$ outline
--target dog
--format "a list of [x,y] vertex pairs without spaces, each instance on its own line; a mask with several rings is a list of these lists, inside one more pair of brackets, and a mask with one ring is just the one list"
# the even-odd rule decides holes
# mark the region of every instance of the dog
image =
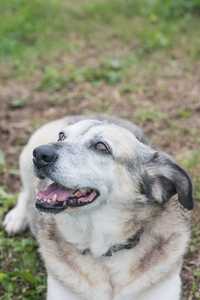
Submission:
[[7,214],[4,221],[5,230],[10,234],[14,234],[25,229],[29,225],[39,244],[39,249],[47,270],[47,300],[181,300],[181,284],[180,273],[184,256],[190,237],[190,222],[193,203],[191,179],[183,168],[178,165],[169,155],[151,146],[140,128],[125,120],[109,117],[88,117],[76,116],[58,120],[45,125],[34,133],[20,156],[21,177],[23,186],[16,207]]

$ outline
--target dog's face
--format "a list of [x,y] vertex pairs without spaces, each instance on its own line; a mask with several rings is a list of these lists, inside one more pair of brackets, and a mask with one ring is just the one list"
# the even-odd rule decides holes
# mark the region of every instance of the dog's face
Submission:
[[96,209],[101,205],[108,203],[112,205],[133,205],[137,203],[142,205],[148,202],[155,202],[159,205],[166,201],[175,193],[179,193],[179,200],[187,209],[192,209],[192,190],[190,180],[185,171],[178,166],[166,155],[157,152],[150,147],[138,141],[134,135],[126,129],[113,124],[92,120],[84,120],[67,127],[60,133],[57,143],[41,146],[35,149],[33,153],[33,160],[37,176],[41,178],[47,178],[54,182],[38,193],[37,198],[36,207],[41,210],[48,212],[58,213],[70,207],[76,209],[85,211],[85,209]]

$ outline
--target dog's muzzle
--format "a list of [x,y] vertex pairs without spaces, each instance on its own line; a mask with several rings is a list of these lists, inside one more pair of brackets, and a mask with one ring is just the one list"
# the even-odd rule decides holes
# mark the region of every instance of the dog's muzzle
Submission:
[[[66,181],[66,186],[61,185],[59,182],[54,182],[45,188],[47,189],[39,191],[36,196],[36,207],[38,210],[50,213],[58,213],[64,210],[69,207],[73,208],[78,207],[85,206],[90,204],[96,200],[100,193],[96,189],[88,187],[79,187],[79,182],[76,187],[68,187]],[[48,174],[48,168],[56,162],[58,158],[58,147],[54,144],[49,144],[40,146],[34,149],[33,154],[33,161],[35,169],[37,176],[41,179],[47,178],[52,179]]]

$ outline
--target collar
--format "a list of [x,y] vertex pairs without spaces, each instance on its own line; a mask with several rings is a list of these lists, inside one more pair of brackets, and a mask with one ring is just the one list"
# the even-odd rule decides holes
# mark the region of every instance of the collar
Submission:
[[[140,238],[144,230],[142,229],[144,228],[140,228],[134,235],[127,239],[124,243],[116,244],[110,247],[106,253],[101,256],[108,257],[110,257],[117,252],[123,250],[129,250],[135,247],[136,247],[140,240]],[[83,255],[91,254],[91,252],[89,248],[85,248],[81,253]]]

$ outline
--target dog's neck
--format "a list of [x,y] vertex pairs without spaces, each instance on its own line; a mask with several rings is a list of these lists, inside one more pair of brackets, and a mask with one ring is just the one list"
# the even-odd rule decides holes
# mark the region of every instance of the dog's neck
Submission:
[[[114,255],[116,253],[123,250],[128,250],[132,249],[137,246],[140,240],[141,236],[143,232],[143,228],[140,228],[138,231],[128,238],[125,242],[118,244],[113,245],[107,250],[108,251],[101,256],[108,257],[110,257]],[[81,251],[81,254],[84,255],[91,254],[91,252],[89,248],[84,249],[86,250]]]
[[[99,257],[108,253],[113,246],[118,245],[122,246],[127,244],[128,239],[134,238],[141,229],[143,227],[144,223],[142,219],[138,220],[138,215],[140,215],[137,210],[133,210],[116,207],[105,206],[98,210],[94,211],[90,214],[72,214],[64,215],[64,214],[56,216],[56,221],[58,229],[62,235],[65,240],[71,243],[77,247],[80,251],[84,251],[85,249],[89,249],[93,256]],[[145,213],[143,212],[144,218],[148,218],[148,216],[152,214],[150,207]]]

